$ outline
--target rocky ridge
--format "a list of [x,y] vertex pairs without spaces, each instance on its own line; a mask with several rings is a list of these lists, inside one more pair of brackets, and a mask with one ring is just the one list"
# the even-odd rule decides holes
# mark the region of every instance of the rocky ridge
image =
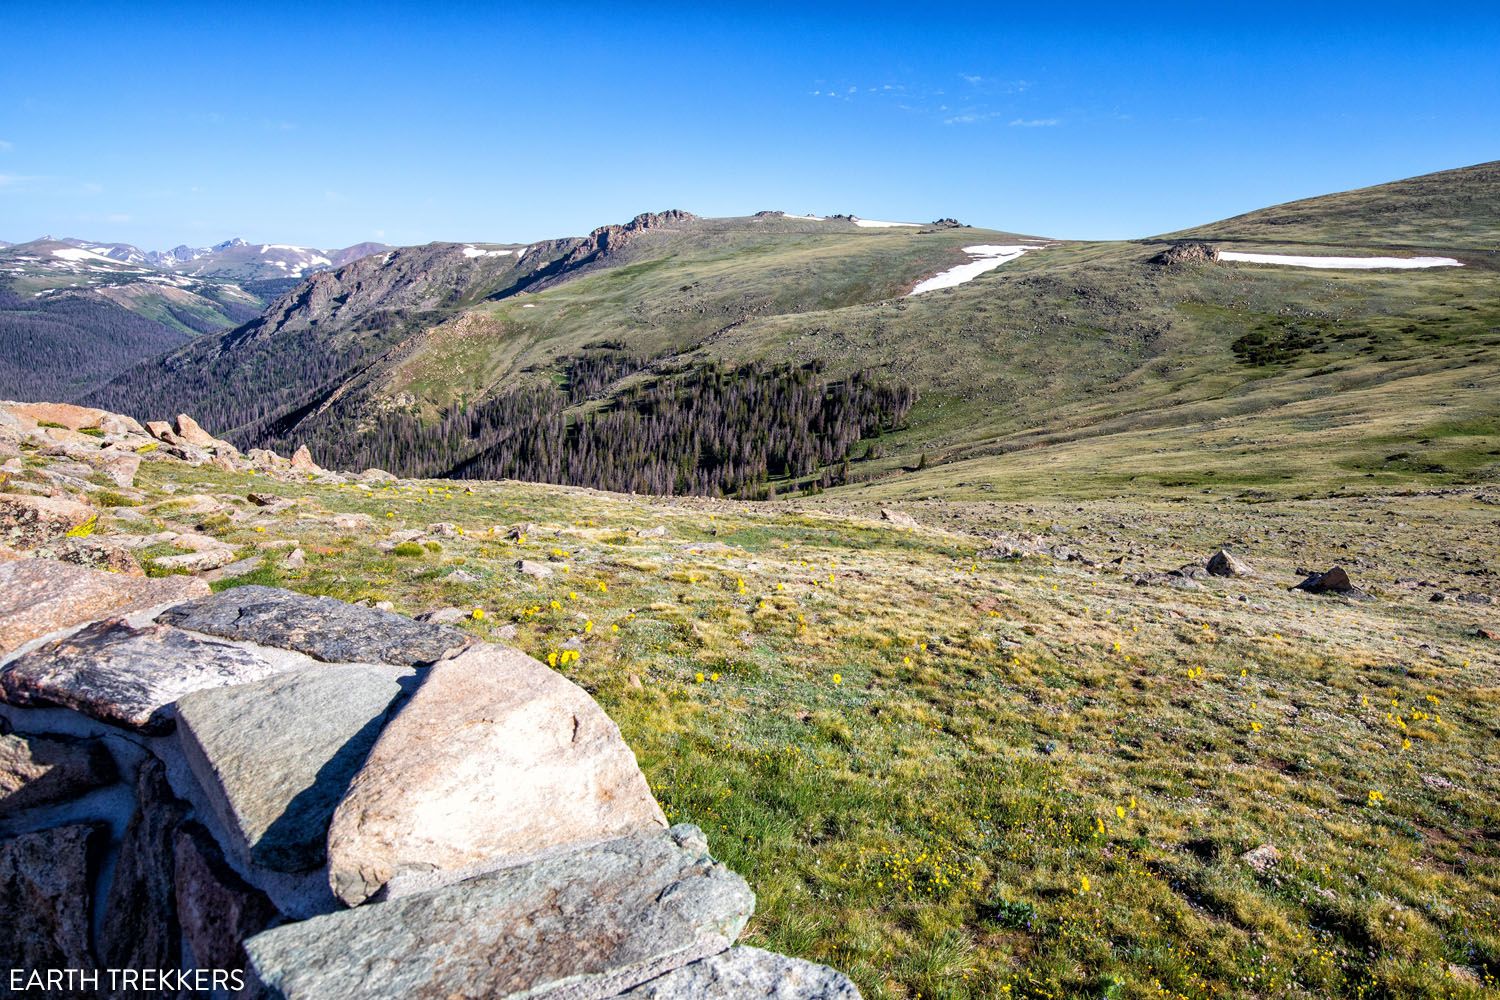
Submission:
[[199,970],[218,994],[251,997],[858,997],[852,982],[830,968],[734,944],[755,906],[745,881],[712,858],[701,830],[669,826],[617,727],[581,687],[520,651],[386,611],[257,585],[212,592],[203,577],[104,571],[52,553],[63,542],[86,542],[104,493],[132,489],[131,480],[102,486],[98,454],[254,469],[272,478],[344,477],[268,453],[243,455],[186,417],[144,425],[80,407],[0,405],[0,449],[73,448],[87,474],[13,484],[33,491],[0,495],[0,752],[0,951],[22,968]]

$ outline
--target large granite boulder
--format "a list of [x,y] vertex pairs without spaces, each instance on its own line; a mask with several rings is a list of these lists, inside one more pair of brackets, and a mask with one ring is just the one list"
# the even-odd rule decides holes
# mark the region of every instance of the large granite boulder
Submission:
[[[95,965],[90,945],[90,923],[93,901],[93,869],[91,857],[108,837],[105,825],[86,823],[53,828],[0,841],[0,943],[0,962],[8,970],[93,969]],[[90,995],[53,992],[47,995]]]
[[156,757],[146,757],[136,775],[136,810],[127,827],[106,896],[105,917],[100,930],[96,954],[105,968],[170,969],[178,966],[180,936],[177,923],[172,854],[174,831],[187,814],[187,806],[175,798],[166,777],[164,765]]
[[186,759],[243,861],[276,871],[301,872],[318,868],[323,863],[330,818],[381,729],[409,669],[386,665],[322,665],[289,671],[249,684],[193,692],[182,697],[177,706],[178,732]]
[[98,741],[32,735],[0,734],[0,816],[8,816],[25,809],[73,798],[114,781],[116,770],[111,756]]
[[472,997],[567,997],[571,1000],[602,1000],[687,963],[724,951],[739,934],[754,907],[754,896],[741,878],[710,858],[700,832],[690,826],[639,834],[476,877],[455,885],[278,927],[252,938],[245,946],[255,975],[275,995],[291,1000],[307,998]]
[[275,923],[279,916],[274,906],[265,895],[245,882],[228,864],[208,831],[198,824],[188,823],[179,827],[174,834],[173,852],[176,911],[182,937],[199,969],[243,970],[247,964],[242,942]]
[[860,1000],[859,990],[845,975],[829,967],[752,947],[738,946],[689,964],[638,986],[621,995],[622,1000],[755,1000]]
[[137,629],[117,619],[92,624],[69,636],[37,647],[0,668],[0,701],[19,706],[63,706],[100,721],[149,733],[165,733],[173,727],[171,704],[194,690],[252,682],[286,669],[240,647],[200,639],[180,631],[157,625]]
[[419,622],[390,612],[349,604],[328,597],[314,597],[276,588],[253,585],[228,589],[201,600],[185,603],[167,610],[156,620],[198,632],[295,650],[324,661],[349,663],[364,662],[417,666],[434,662],[472,642],[467,635],[449,627]]
[[26,559],[0,563],[0,656],[36,638],[110,615],[122,615],[207,594],[210,588],[203,582],[180,577],[155,579],[136,578],[43,559]]
[[0,494],[0,543],[21,549],[33,549],[86,525],[96,516],[96,511],[88,505],[69,499],[18,494]]
[[328,839],[329,877],[335,894],[352,905],[364,901],[398,876],[458,875],[569,845],[606,840],[639,831],[666,829],[665,819],[617,726],[582,688],[528,656],[508,647],[484,644],[432,667],[412,697],[383,731],[335,815]]

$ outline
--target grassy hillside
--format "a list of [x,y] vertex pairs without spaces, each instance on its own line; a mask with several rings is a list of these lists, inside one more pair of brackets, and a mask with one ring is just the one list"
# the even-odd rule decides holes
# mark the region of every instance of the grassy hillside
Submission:
[[[289,482],[161,460],[143,465],[139,492],[98,494],[119,509],[100,518],[95,539],[172,530],[212,532],[261,565],[217,586],[262,582],[353,600],[387,601],[406,614],[452,605],[469,613],[466,630],[511,641],[590,690],[618,722],[671,820],[701,825],[714,853],[746,876],[758,897],[746,940],[847,969],[870,1000],[1096,997],[1481,998],[1500,985],[1500,782],[1494,765],[1500,653],[1475,630],[1494,621],[1495,493],[1187,505],[1142,490],[1128,500],[1056,500],[1039,491],[1023,503],[926,501],[903,506],[922,526],[909,530],[878,521],[857,496],[832,491],[808,506],[636,498],[534,484]],[[1137,575],[1193,563],[1227,542],[1260,572],[1252,579],[1136,583]],[[1339,561],[1375,599],[1355,601],[1288,592],[1301,567]],[[1007,539],[1040,542],[1058,557],[997,558],[991,546]],[[28,452],[20,479],[44,483],[49,458]],[[250,504],[247,492],[290,497],[287,508]],[[546,580],[517,573],[522,558],[550,566]],[[138,549],[150,572],[170,545]]]
[[[911,387],[920,397],[903,430],[852,448],[847,478],[882,496],[1047,492],[1100,497],[1143,486],[1290,495],[1393,485],[1485,483],[1499,478],[1500,267],[1487,236],[1500,224],[1500,167],[1490,164],[1284,206],[1180,234],[1233,241],[1239,249],[1353,257],[1419,251],[1457,257],[1465,266],[1429,270],[1335,271],[1224,262],[1169,267],[1152,262],[1161,242],[1037,243],[1034,251],[960,286],[907,298],[916,283],[967,259],[963,246],[1016,243],[1015,234],[935,226],[869,229],[845,219],[698,219],[669,213],[653,226],[611,237],[607,254],[586,239],[555,241],[499,261],[448,246],[441,270],[408,275],[412,251],[369,259],[330,277],[325,304],[303,308],[296,299],[270,319],[125,377],[97,402],[125,409],[167,398],[249,443],[309,444],[315,455],[355,455],[349,437],[377,429],[392,411],[427,420],[530,386],[561,386],[578,357],[603,352],[630,359],[614,382],[571,404],[570,420],[625,405],[635,389],[696,365],[814,364],[833,380],[861,371]],[[460,446],[441,446],[454,469],[470,457]],[[275,386],[254,382],[275,367]]]
[[1222,241],[1266,241],[1286,243],[1340,244],[1369,247],[1480,251],[1492,255],[1500,250],[1500,160],[1468,167],[1429,174],[1386,184],[1286,203],[1172,234],[1169,238],[1203,238]]

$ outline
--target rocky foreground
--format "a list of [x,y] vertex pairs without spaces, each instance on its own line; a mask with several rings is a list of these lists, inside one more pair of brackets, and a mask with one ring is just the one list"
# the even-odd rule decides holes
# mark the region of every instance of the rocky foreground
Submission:
[[254,585],[213,593],[201,575],[225,564],[211,546],[181,554],[212,558],[175,565],[176,574],[148,579],[127,551],[93,542],[91,493],[131,490],[141,461],[189,461],[278,474],[323,475],[306,456],[242,455],[186,419],[151,425],[80,407],[0,405],[0,444],[13,471],[24,465],[20,447],[48,453],[47,473],[81,499],[18,491],[0,497],[0,828],[0,959],[25,975],[66,968],[79,974],[49,996],[127,994],[133,981],[96,970],[202,970],[184,983],[225,995],[289,997],[858,997],[854,985],[834,969],[735,944],[756,903],[746,881],[713,859],[697,827],[669,824],[614,723],[580,686],[517,650],[383,610]]

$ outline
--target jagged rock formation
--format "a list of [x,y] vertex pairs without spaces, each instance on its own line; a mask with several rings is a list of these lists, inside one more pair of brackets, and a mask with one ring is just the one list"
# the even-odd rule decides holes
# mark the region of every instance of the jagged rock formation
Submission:
[[[618,728],[584,690],[537,660],[438,623],[269,587],[243,586],[211,594],[201,578],[110,574],[48,557],[49,547],[98,516],[87,502],[20,494],[0,497],[8,547],[0,547],[0,928],[0,953],[11,966],[101,975],[90,995],[112,992],[107,970],[176,970],[179,985],[241,997],[697,997],[858,998],[848,978],[822,966],[733,944],[755,907],[745,880],[713,860],[701,830],[669,827]],[[49,412],[31,426],[0,406],[15,440],[102,448],[145,448],[150,461],[253,463],[189,419],[101,430],[105,417],[76,408]],[[272,476],[335,476],[262,461]],[[180,503],[211,514],[218,501],[191,495]]]

